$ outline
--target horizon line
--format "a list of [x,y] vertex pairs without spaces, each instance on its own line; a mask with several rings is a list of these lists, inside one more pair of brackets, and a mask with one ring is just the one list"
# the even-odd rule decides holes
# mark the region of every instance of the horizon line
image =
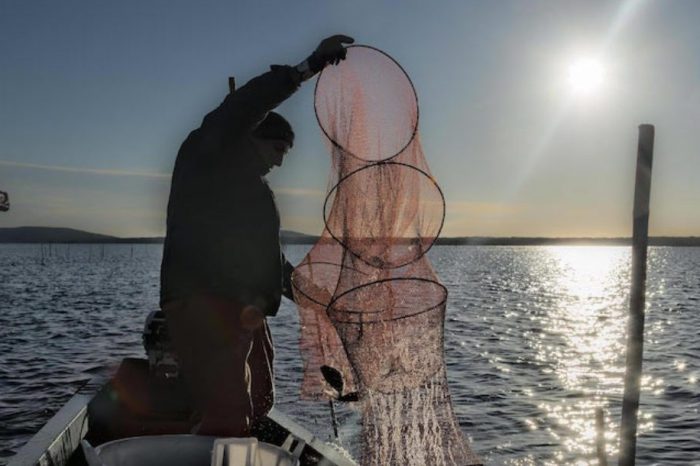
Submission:
[[[482,235],[461,235],[459,236],[439,236],[436,240],[479,239],[512,240],[627,240],[632,239],[632,236],[527,236],[504,236],[490,235],[486,236]],[[142,239],[163,239],[166,235],[142,236],[118,236],[108,233],[100,233],[69,227],[41,226],[35,225],[23,225],[25,226],[5,227],[0,227],[0,231],[26,228],[67,230],[94,235],[105,236],[120,240]],[[700,233],[696,235],[649,235],[650,238],[696,239],[700,237]],[[288,233],[318,238],[322,235],[318,234],[281,228],[279,233]]]

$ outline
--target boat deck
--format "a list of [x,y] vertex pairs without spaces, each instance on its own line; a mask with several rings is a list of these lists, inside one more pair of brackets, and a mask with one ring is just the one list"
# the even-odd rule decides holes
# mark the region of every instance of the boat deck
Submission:
[[[94,446],[113,440],[141,435],[174,434],[188,433],[192,427],[191,410],[182,386],[176,383],[157,381],[148,376],[148,362],[142,359],[126,358],[115,375],[107,380],[103,377],[97,377],[81,388],[28,442],[9,462],[7,466],[88,466],[79,443],[85,438]],[[281,412],[273,408],[264,420],[254,427],[254,435],[261,441],[280,446],[291,435],[298,441],[304,441],[306,445],[300,459],[300,465],[345,466],[358,466],[342,450],[322,440]]]

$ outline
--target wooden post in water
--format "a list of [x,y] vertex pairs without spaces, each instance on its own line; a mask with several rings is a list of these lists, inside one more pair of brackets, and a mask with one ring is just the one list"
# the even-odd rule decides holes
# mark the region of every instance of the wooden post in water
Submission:
[[654,138],[654,125],[644,124],[639,126],[639,134],[636,173],[633,218],[632,272],[631,277],[630,310],[628,325],[626,367],[621,421],[619,466],[635,466],[637,423],[640,393],[640,383],[642,368],[647,260],[648,229],[651,178]]
[[595,412],[596,422],[596,453],[598,460],[598,466],[608,466],[607,456],[606,452],[605,443],[605,436],[604,413],[602,408],[597,408]]

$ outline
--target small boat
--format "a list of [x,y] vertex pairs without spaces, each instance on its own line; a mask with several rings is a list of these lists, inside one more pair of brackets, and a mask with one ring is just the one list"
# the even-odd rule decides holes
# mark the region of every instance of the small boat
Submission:
[[[188,435],[196,423],[191,402],[181,378],[177,376],[177,367],[170,352],[164,318],[160,310],[150,314],[146,322],[143,338],[148,358],[125,358],[113,376],[96,376],[83,386],[27,443],[9,462],[7,466],[87,466],[84,448],[97,447],[117,440],[138,437],[180,434]],[[253,426],[252,433],[259,442],[295,450],[300,465],[339,466],[358,466],[342,448],[322,440],[274,407],[267,416]],[[84,440],[89,446],[80,446]]]

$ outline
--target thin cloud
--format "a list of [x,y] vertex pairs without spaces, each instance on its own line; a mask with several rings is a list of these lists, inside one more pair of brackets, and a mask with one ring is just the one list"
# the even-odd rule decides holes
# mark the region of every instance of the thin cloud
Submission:
[[478,215],[499,215],[512,214],[524,211],[526,207],[521,204],[513,203],[489,202],[454,201],[453,202],[447,201],[446,206],[448,215],[453,214]]
[[97,175],[112,176],[136,176],[152,178],[169,178],[172,176],[168,173],[146,172],[125,170],[109,169],[103,169],[76,167],[55,166],[38,164],[14,162],[15,161],[0,160],[0,165],[21,168],[36,169],[52,171],[75,173],[81,173]]

